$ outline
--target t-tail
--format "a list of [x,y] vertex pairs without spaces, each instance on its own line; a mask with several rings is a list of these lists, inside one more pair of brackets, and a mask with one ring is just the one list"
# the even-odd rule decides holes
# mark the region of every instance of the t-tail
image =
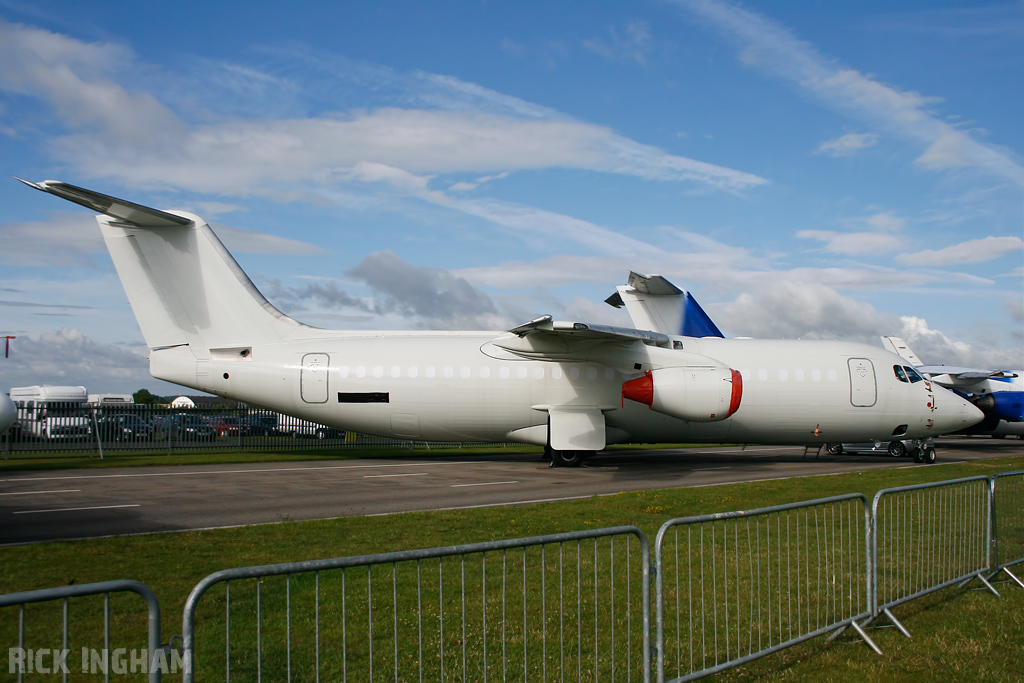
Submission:
[[617,292],[607,299],[606,303],[617,308],[625,306],[636,328],[658,332],[663,334],[693,337],[711,337],[724,338],[723,334],[689,292],[681,290],[661,275],[642,275],[631,271],[627,285],[617,287]]
[[251,359],[254,347],[281,341],[300,328],[309,328],[281,312],[265,299],[203,219],[185,211],[160,211],[59,181],[28,182],[18,178],[30,186],[101,213],[97,219],[107,247],[150,352],[151,370],[155,377],[203,389],[202,368],[208,360]]

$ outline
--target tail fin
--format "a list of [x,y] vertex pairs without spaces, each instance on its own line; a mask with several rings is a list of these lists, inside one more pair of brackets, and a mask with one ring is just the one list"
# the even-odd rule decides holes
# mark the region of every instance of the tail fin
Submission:
[[618,308],[625,306],[636,328],[654,331],[671,335],[677,334],[693,337],[725,337],[719,329],[689,292],[682,291],[661,275],[642,275],[631,271],[627,285],[617,287],[616,293],[607,299],[606,303]]
[[160,211],[57,181],[30,182],[21,180],[32,187],[105,214],[97,217],[104,239],[147,344],[153,350],[189,346],[197,359],[210,358],[212,352],[235,350],[240,353],[253,345],[278,341],[298,327],[307,327],[282,313],[264,298],[203,219],[193,214],[180,211]]
[[884,348],[897,354],[915,366],[923,366],[922,361],[906,343],[903,339],[892,336],[881,336],[882,343]]

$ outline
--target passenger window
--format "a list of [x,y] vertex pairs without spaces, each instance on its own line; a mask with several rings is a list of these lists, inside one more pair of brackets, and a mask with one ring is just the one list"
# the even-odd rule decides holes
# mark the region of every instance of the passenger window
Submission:
[[915,370],[908,366],[904,366],[904,370],[905,370],[910,382],[913,383],[923,381],[923,377]]
[[902,367],[898,365],[894,365],[893,368],[895,374],[898,380],[905,383],[909,381],[908,380],[904,371]]

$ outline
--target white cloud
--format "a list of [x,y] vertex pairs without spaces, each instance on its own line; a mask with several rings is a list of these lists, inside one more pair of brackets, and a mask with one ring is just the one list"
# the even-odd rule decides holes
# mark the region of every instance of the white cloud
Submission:
[[813,45],[794,36],[792,31],[777,22],[738,5],[717,0],[674,0],[677,4],[739,44],[741,62],[793,82],[798,88],[821,99],[826,105],[845,110],[902,138],[924,146],[925,150],[917,161],[922,167],[934,170],[969,167],[1024,187],[1024,168],[1007,153],[996,147],[980,143],[964,131],[954,128],[930,112],[929,108],[942,100],[883,84],[820,53]]
[[[95,219],[85,210],[71,213],[53,212],[51,220],[44,222],[30,222],[0,225],[0,264],[15,266],[97,266],[94,255],[108,253]],[[302,241],[214,223],[214,230],[230,250],[239,253],[286,254],[312,254],[325,252],[322,248]]]
[[[440,173],[477,172],[494,173],[551,168],[582,169],[666,181],[688,181],[735,191],[766,183],[755,175],[673,155],[623,137],[602,126],[575,121],[550,110],[448,76],[418,73],[403,78],[379,67],[369,75],[382,74],[388,87],[407,90],[407,96],[429,107],[387,107],[328,116],[255,120],[238,115],[191,126],[149,93],[131,92],[115,80],[116,72],[142,68],[129,50],[119,46],[90,44],[26,26],[0,22],[0,89],[38,97],[53,106],[71,133],[51,139],[50,151],[62,162],[73,165],[85,177],[114,179],[128,187],[166,187],[240,195],[258,191],[267,186],[291,186],[367,178],[395,180],[400,172],[409,180]],[[378,173],[384,169],[395,169],[385,178]]]
[[967,241],[938,250],[925,250],[921,252],[902,254],[895,258],[899,262],[914,266],[928,266],[939,267],[959,264],[974,263],[980,263],[996,259],[1010,253],[1024,249],[1024,240],[1017,236],[989,237]]
[[825,250],[829,252],[850,255],[873,254],[884,257],[891,251],[901,246],[901,239],[888,233],[870,232],[843,233],[830,231],[804,230],[796,233],[797,238],[819,240],[825,244]]
[[96,265],[91,255],[106,252],[96,221],[84,212],[53,212],[51,220],[44,222],[30,222],[0,225],[0,241],[4,245],[0,252],[0,263],[11,266],[87,266]]
[[1018,369],[1021,365],[1020,350],[1002,349],[989,349],[955,340],[940,331],[931,329],[925,319],[913,316],[901,316],[900,321],[900,332],[894,335],[903,338],[925,364],[935,364],[956,365],[964,367]]
[[626,62],[631,61],[642,65],[646,65],[646,56],[651,50],[651,34],[648,22],[638,20],[627,23],[621,30],[614,26],[609,28],[607,38],[596,38],[582,41],[583,46],[592,52],[612,60]]
[[852,156],[862,150],[876,145],[878,141],[878,136],[873,134],[858,134],[851,133],[842,136],[834,140],[823,142],[815,152],[836,157]]
[[879,346],[881,334],[902,337],[926,363],[982,367],[1020,367],[1020,350],[989,348],[955,340],[942,332],[931,329],[925,319],[912,316],[899,317],[878,311],[872,306],[840,294],[830,287],[782,282],[741,295],[729,303],[704,305],[718,326],[729,334],[759,338],[843,339]]
[[131,393],[145,386],[159,395],[175,392],[175,385],[153,379],[149,372],[145,346],[127,347],[120,345],[99,343],[85,335],[78,329],[66,327],[58,331],[31,336],[19,335],[12,345],[10,358],[4,360],[4,386],[0,390],[6,391],[13,386],[29,386],[39,384],[70,385],[84,385],[90,392]]
[[906,224],[906,220],[892,215],[888,213],[878,213],[867,218],[866,223],[871,227],[875,229],[889,231],[893,232],[902,230]]

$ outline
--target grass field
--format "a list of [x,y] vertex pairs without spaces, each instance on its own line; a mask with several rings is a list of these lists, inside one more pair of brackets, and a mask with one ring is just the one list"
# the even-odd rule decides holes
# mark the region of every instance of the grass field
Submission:
[[[187,593],[205,575],[226,568],[386,552],[635,524],[653,539],[660,524],[673,517],[747,509],[849,493],[862,493],[870,497],[880,488],[1023,470],[1024,457],[723,486],[645,491],[567,502],[474,510],[419,512],[380,517],[294,522],[220,530],[49,543],[0,548],[0,593],[123,578],[135,579],[152,587],[162,601],[165,636],[180,632],[180,616]],[[822,637],[718,676],[722,679],[784,680],[791,681],[932,680],[1019,681],[1024,667],[1024,589],[1003,583],[999,599],[986,592],[950,589],[896,608],[896,614],[915,636],[909,641],[891,627],[870,631],[885,653],[879,657],[849,633],[828,644]],[[53,632],[59,632],[59,608],[49,614],[40,605],[29,613],[39,624],[53,620]],[[8,640],[17,614],[0,611],[0,633]],[[116,597],[116,603],[131,605],[132,597]],[[295,459],[312,459],[307,451]]]

